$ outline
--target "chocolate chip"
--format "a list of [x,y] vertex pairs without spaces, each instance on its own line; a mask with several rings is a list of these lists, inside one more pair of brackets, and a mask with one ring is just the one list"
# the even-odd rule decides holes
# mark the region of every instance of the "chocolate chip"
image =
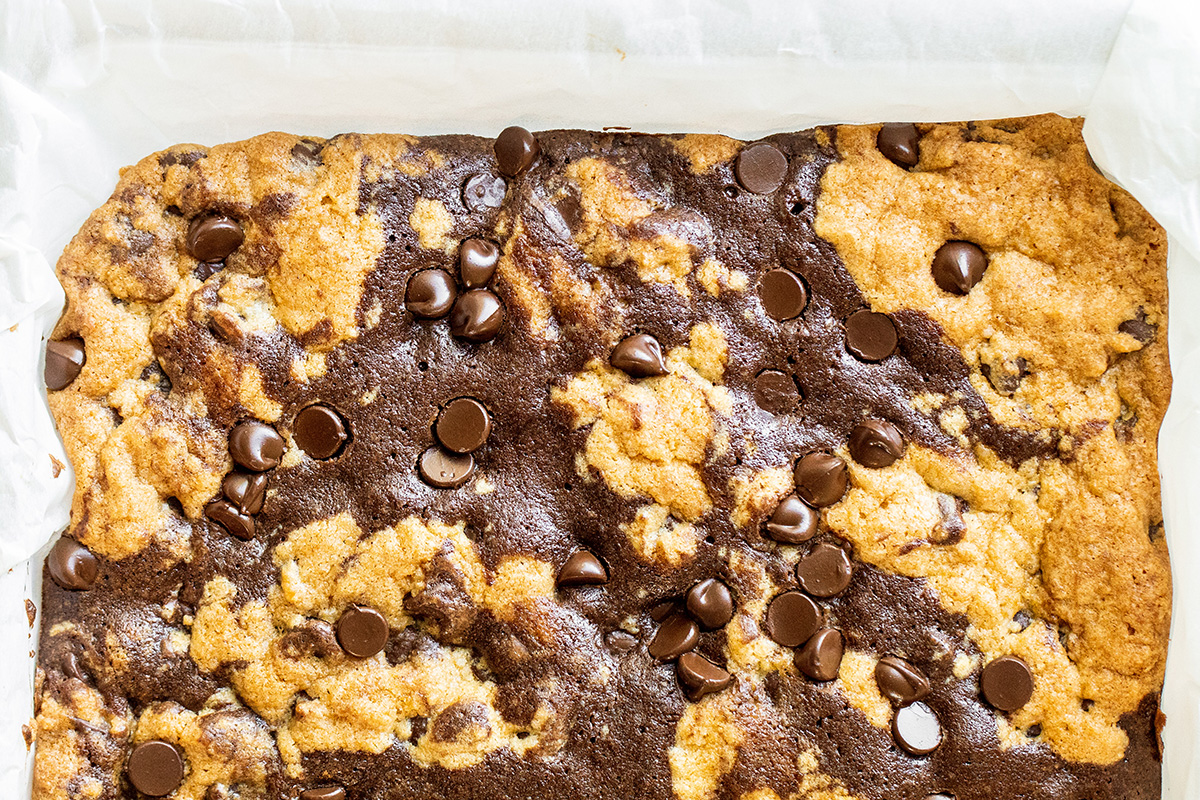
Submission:
[[660,343],[654,337],[644,333],[638,333],[625,338],[614,348],[610,356],[610,364],[635,378],[651,377],[665,375],[667,371]]
[[744,148],[737,157],[734,171],[739,184],[748,191],[758,194],[769,194],[781,186],[786,176],[788,164],[785,155],[772,145],[767,143],[757,143]]
[[260,512],[264,503],[268,480],[266,475],[258,473],[247,473],[234,471],[227,475],[222,482],[222,493],[236,508],[240,513],[253,515]]
[[800,587],[813,596],[825,598],[839,594],[849,586],[852,575],[850,560],[842,548],[830,544],[822,543],[816,545],[797,565],[795,570]]
[[492,241],[476,238],[466,240],[461,244],[459,252],[459,262],[460,276],[464,286],[469,289],[485,287],[494,275],[500,255],[499,247]]
[[87,548],[73,538],[61,536],[51,549],[46,559],[47,568],[51,577],[56,584],[65,589],[77,591],[89,589],[94,583],[98,575],[99,569],[98,560]]
[[585,550],[578,550],[570,556],[558,574],[556,583],[560,587],[592,586],[605,584],[608,580],[608,573],[602,562],[593,554]]
[[724,626],[732,619],[734,607],[731,593],[728,587],[719,580],[709,578],[701,581],[690,589],[686,598],[686,609],[705,629],[713,630]]
[[343,653],[341,647],[338,643],[333,626],[322,620],[307,619],[278,639],[279,652],[285,657],[293,660],[315,655],[324,658]]
[[420,456],[418,469],[420,475],[425,482],[437,488],[456,488],[467,482],[474,473],[475,465],[474,457],[470,454],[454,454],[440,447],[430,447]]
[[878,362],[891,355],[895,350],[898,343],[898,336],[893,322],[888,315],[866,310],[860,310],[850,315],[845,322],[845,328],[847,347],[851,354],[862,360],[870,362]]
[[253,518],[247,514],[239,511],[231,502],[224,500],[220,500],[209,503],[205,508],[205,513],[212,520],[220,525],[230,534],[243,541],[248,541],[254,537],[255,529],[255,523]]
[[459,397],[449,402],[440,412],[436,422],[434,431],[439,442],[450,451],[461,454],[475,451],[485,443],[491,431],[491,418],[486,408],[479,401],[469,397]]
[[299,796],[299,800],[345,800],[346,796],[346,792],[344,788],[340,786],[329,786],[331,787],[310,788],[301,792]]
[[210,277],[220,271],[224,266],[223,262],[199,262],[193,270],[193,274],[199,281],[205,281]]
[[789,591],[775,597],[768,606],[764,623],[765,632],[774,642],[787,647],[798,647],[808,640],[820,627],[822,620],[821,611],[809,597],[798,591]]
[[1019,631],[1023,631],[1027,629],[1031,623],[1032,620],[1030,614],[1024,610],[1020,610],[1014,615],[1013,620],[1017,625]]
[[222,261],[243,243],[244,235],[241,225],[235,220],[223,215],[216,215],[195,219],[191,222],[186,238],[186,246],[189,253],[200,262]]
[[789,375],[777,370],[764,370],[756,376],[754,384],[754,398],[759,407],[776,415],[795,414],[802,397],[795,382]]
[[236,463],[246,469],[257,472],[262,472],[272,469],[278,465],[283,453],[283,439],[271,425],[255,420],[247,420],[236,425],[232,430],[229,437],[229,453]]
[[352,605],[343,612],[336,624],[336,634],[338,642],[349,655],[361,658],[368,658],[382,651],[386,644],[389,630],[387,622],[379,611],[366,606]]
[[540,145],[536,137],[528,130],[518,126],[510,126],[502,131],[495,141],[494,146],[498,169],[503,174],[510,177],[515,177],[528,168],[534,161],[540,152]]
[[981,280],[988,265],[988,258],[981,248],[972,243],[963,241],[949,241],[938,249],[932,261],[931,271],[936,284],[944,291],[959,295],[965,295]]
[[72,383],[79,374],[86,362],[86,354],[83,339],[73,337],[64,340],[47,342],[44,372],[44,380],[48,389],[57,391],[65,388]]
[[941,726],[934,712],[923,702],[916,702],[910,705],[902,707],[895,712],[892,722],[892,731],[895,742],[903,749],[913,755],[922,756],[931,753],[941,744],[942,736]]
[[315,166],[323,162],[322,155],[323,143],[306,139],[302,139],[293,146],[290,152],[292,158],[309,166]]
[[1032,696],[1034,685],[1033,675],[1027,664],[1019,657],[1007,655],[992,660],[983,668],[981,679],[981,686],[984,697],[988,703],[999,710],[1009,712],[1017,710],[1026,704]]
[[654,622],[661,622],[679,610],[679,604],[673,601],[665,601],[655,605],[649,610],[649,615]]
[[455,336],[475,342],[484,342],[492,339],[498,334],[504,319],[504,309],[498,297],[487,289],[475,289],[465,292],[455,303],[450,316],[450,330]]
[[808,292],[801,278],[790,270],[777,268],[767,271],[763,276],[759,285],[759,296],[767,315],[779,322],[797,317],[806,309],[808,301]]
[[729,685],[732,679],[730,673],[698,654],[689,652],[681,655],[677,664],[677,676],[689,699],[694,702],[709,694],[721,691]]
[[894,656],[885,656],[877,662],[874,673],[880,693],[895,706],[904,706],[922,699],[930,693],[930,684],[927,677],[905,660]]
[[919,160],[919,133],[915,125],[911,123],[887,123],[882,125],[877,135],[876,142],[877,149],[886,158],[898,166],[907,169],[916,165]]
[[87,678],[79,662],[79,658],[74,651],[67,651],[63,656],[61,662],[62,670],[65,675],[80,681],[86,682]]
[[320,460],[331,458],[339,454],[349,437],[344,421],[334,409],[324,405],[316,404],[305,408],[296,415],[293,424],[293,436],[297,445],[312,458]]
[[854,428],[849,438],[848,447],[850,454],[858,463],[870,468],[881,468],[889,466],[905,454],[906,442],[897,428],[888,421],[876,419],[867,419]]
[[1014,359],[1006,358],[998,359],[990,363],[981,358],[980,371],[998,393],[1008,396],[1012,395],[1019,387],[1024,378],[1030,374],[1028,362],[1025,358],[1019,356]]
[[699,641],[699,628],[693,620],[681,614],[675,614],[662,623],[655,634],[648,647],[649,654],[660,661],[670,661],[693,649]]
[[827,453],[809,453],[798,461],[794,471],[794,480],[799,497],[811,506],[818,508],[834,504],[841,500],[849,485],[849,475],[845,463],[840,457]]
[[1129,335],[1142,344],[1146,344],[1152,341],[1156,337],[1157,326],[1147,323],[1143,315],[1142,317],[1123,321],[1119,324],[1118,328],[1119,332]]
[[637,638],[628,632],[620,630],[615,630],[607,633],[604,638],[606,645],[612,650],[619,655],[623,655],[632,651],[637,645]]
[[486,173],[480,173],[471,176],[464,185],[463,196],[464,205],[472,212],[481,212],[500,207],[505,197],[507,185],[504,178]]
[[842,635],[838,630],[826,627],[817,631],[794,656],[794,663],[797,669],[812,679],[819,681],[828,681],[837,678],[844,651],[844,644]]
[[443,269],[426,269],[416,273],[409,279],[405,294],[406,308],[416,317],[424,319],[437,319],[447,315],[454,305],[457,295],[457,288],[452,276]]
[[132,751],[128,759],[126,770],[129,780],[138,791],[149,796],[160,797],[167,795],[179,787],[183,780],[185,769],[183,751],[176,745],[160,740],[151,740],[137,745]]
[[818,514],[812,507],[793,494],[782,499],[765,526],[767,536],[775,541],[786,544],[796,544],[810,540],[817,532]]

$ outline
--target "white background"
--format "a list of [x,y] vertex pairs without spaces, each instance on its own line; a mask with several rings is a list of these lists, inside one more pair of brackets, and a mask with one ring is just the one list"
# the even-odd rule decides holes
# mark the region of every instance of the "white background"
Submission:
[[264,2],[149,0],[0,0],[0,476],[0,653],[0,788],[15,799],[28,795],[28,758],[19,728],[30,716],[34,640],[25,621],[24,597],[37,598],[36,575],[27,560],[67,523],[71,472],[52,478],[50,454],[65,461],[46,408],[40,379],[42,342],[63,304],[51,266],[72,234],[113,189],[117,169],[176,142],[220,143],[275,129],[326,136],[344,131],[467,132],[491,135],[510,123],[536,128],[624,125],[647,131],[716,131],[744,138],[821,123],[986,118],[1050,112],[1089,117],[1085,135],[1097,163],[1145,204],[1170,233],[1170,337],[1176,391],[1160,440],[1166,526],[1176,580],[1172,643],[1163,707],[1168,716],[1165,797],[1200,799],[1200,584],[1194,573],[1200,559],[1200,296],[1200,3],[1111,0],[993,0],[989,2],[840,0],[822,2],[538,0],[526,3],[434,0]]

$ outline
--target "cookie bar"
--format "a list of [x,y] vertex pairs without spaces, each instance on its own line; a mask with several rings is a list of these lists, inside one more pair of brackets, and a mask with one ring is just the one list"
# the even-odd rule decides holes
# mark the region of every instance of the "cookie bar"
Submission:
[[1047,116],[982,123],[823,127],[747,143],[720,136],[506,129],[499,137],[352,135],[323,140],[273,133],[226,146],[175,146],[123,171],[113,197],[88,220],[57,265],[69,301],[45,354],[48,395],[77,479],[71,522],[44,565],[34,798],[434,798],[809,799],[1159,798],[1158,702],[1170,613],[1170,575],[1159,504],[1155,441],[1169,395],[1164,234],[1142,208],[1092,166],[1076,120]]

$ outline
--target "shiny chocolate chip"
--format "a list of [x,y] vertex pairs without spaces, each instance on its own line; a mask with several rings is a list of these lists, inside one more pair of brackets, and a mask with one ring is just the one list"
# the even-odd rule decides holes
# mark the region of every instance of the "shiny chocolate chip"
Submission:
[[320,460],[332,458],[340,453],[350,437],[344,419],[333,409],[323,404],[315,404],[302,409],[296,416],[293,423],[293,436],[296,443],[309,457]]
[[759,407],[776,415],[792,414],[797,412],[801,397],[800,392],[794,380],[786,373],[776,370],[764,370],[756,376],[753,389],[755,400]]
[[757,143],[744,148],[737,157],[734,170],[738,183],[747,191],[758,194],[769,194],[781,186],[786,176],[788,165],[786,157],[779,149],[768,143]]
[[852,569],[850,561],[844,550],[834,545],[823,543],[817,545],[799,561],[795,571],[800,587],[812,596],[824,598],[838,595],[849,586],[852,575]]
[[558,574],[556,583],[560,587],[592,586],[605,584],[608,580],[608,573],[602,562],[593,554],[585,550],[579,550],[572,554],[565,563]]
[[624,655],[632,651],[637,647],[638,638],[623,630],[615,630],[607,633],[604,638],[605,644],[615,653],[619,655]]
[[923,756],[935,751],[942,741],[942,732],[940,724],[934,712],[925,704],[920,701],[900,708],[895,712],[892,722],[892,734],[897,745],[914,756]]
[[505,197],[507,185],[504,178],[487,173],[478,173],[468,178],[463,188],[463,203],[471,212],[482,212],[500,207]]
[[461,454],[473,452],[485,443],[491,431],[491,418],[489,412],[479,401],[469,397],[459,397],[449,402],[440,412],[435,425],[434,431],[439,442],[450,451]]
[[73,337],[64,340],[47,342],[45,357],[44,380],[48,389],[57,391],[65,388],[72,383],[79,374],[86,362],[86,354],[83,339]]
[[180,786],[184,778],[185,766],[183,751],[177,745],[160,740],[151,740],[137,745],[130,754],[126,767],[126,773],[130,781],[139,792],[152,797],[161,797],[169,794]]
[[213,275],[222,270],[224,266],[223,262],[199,262],[193,270],[193,274],[199,281],[205,281]]
[[895,656],[885,656],[878,661],[874,671],[875,679],[881,694],[895,706],[904,706],[923,699],[930,693],[930,684],[928,678],[919,670],[903,659]]
[[346,792],[344,788],[340,786],[331,786],[306,789],[300,793],[299,800],[345,800],[346,796]]
[[782,321],[798,317],[808,305],[808,292],[801,278],[790,270],[777,268],[767,271],[763,276],[759,285],[759,297],[768,316],[778,321]]
[[425,482],[437,488],[456,488],[466,483],[474,473],[475,465],[474,457],[470,454],[454,454],[440,447],[431,447],[422,454],[419,460],[418,470],[421,477]]
[[386,644],[389,630],[387,622],[380,612],[372,608],[364,606],[352,605],[343,612],[336,624],[336,636],[338,642],[345,652],[354,657],[367,658],[381,652]]
[[504,309],[498,297],[487,289],[473,289],[460,296],[454,306],[450,316],[450,330],[455,336],[475,342],[491,341],[498,333],[504,321]]
[[1032,697],[1034,686],[1034,680],[1031,670],[1023,660],[1016,656],[1006,655],[993,660],[984,667],[981,678],[981,686],[984,697],[990,705],[1002,711],[1011,712],[1023,707]]
[[729,672],[699,654],[688,652],[681,655],[677,664],[677,676],[689,699],[694,702],[709,694],[718,692],[728,687],[732,679]]
[[86,547],[74,539],[66,536],[61,536],[51,549],[46,559],[47,568],[53,581],[64,589],[79,591],[88,589],[94,584],[99,572],[98,560]]
[[208,517],[225,529],[228,533],[241,540],[248,541],[254,537],[255,525],[254,519],[248,514],[240,512],[231,502],[224,500],[219,500],[208,504],[205,508],[205,512]]
[[811,506],[819,508],[839,502],[849,487],[849,474],[845,463],[840,457],[827,453],[819,452],[807,454],[798,461],[794,471],[794,480],[799,497]]
[[988,265],[988,259],[983,250],[973,243],[962,241],[950,241],[938,249],[932,261],[931,271],[936,284],[944,291],[959,295],[965,295],[981,280]]
[[467,289],[484,288],[494,275],[500,255],[499,247],[493,242],[485,239],[473,238],[465,240],[461,245],[459,252],[459,266],[462,283]]
[[820,627],[822,620],[821,611],[809,597],[798,591],[789,591],[775,597],[768,606],[764,623],[765,632],[774,642],[787,647],[798,647],[808,640]]
[[614,348],[610,356],[610,365],[635,378],[659,376],[666,374],[667,370],[660,343],[654,337],[644,333],[638,333],[625,338]]
[[274,428],[268,424],[255,420],[247,420],[236,425],[232,430],[229,437],[229,452],[234,461],[243,468],[256,472],[262,472],[272,469],[278,465],[282,457],[284,443],[282,438]]
[[818,681],[829,681],[837,677],[844,652],[844,644],[842,635],[838,630],[826,627],[819,630],[810,637],[801,649],[797,651],[794,657],[794,663],[797,669],[808,677]]
[[719,580],[709,578],[701,581],[690,589],[686,598],[686,608],[693,618],[699,622],[702,627],[709,630],[717,629],[727,624],[732,618],[734,609],[732,595],[728,587]]
[[457,297],[457,288],[452,276],[443,269],[426,269],[415,273],[409,280],[406,288],[405,299],[406,308],[416,317],[423,319],[435,319],[443,317],[450,313]]
[[845,322],[845,329],[847,348],[855,357],[868,362],[878,362],[890,356],[895,350],[898,343],[898,336],[894,323],[888,315],[866,310],[860,310],[850,315]]
[[189,253],[200,262],[217,262],[223,260],[237,249],[244,241],[243,229],[237,221],[224,215],[216,215],[195,219],[191,222],[186,238],[186,246]]
[[815,509],[793,494],[782,499],[765,526],[766,535],[772,540],[785,544],[798,544],[810,539],[817,533],[818,515]]
[[906,444],[904,438],[896,426],[886,420],[868,419],[856,426],[851,433],[848,444],[849,452],[856,462],[870,468],[880,468],[887,467],[904,455]]
[[876,146],[880,153],[886,158],[902,168],[908,169],[916,165],[919,160],[919,133],[915,125],[911,123],[887,123],[881,126],[876,138]]
[[519,126],[510,126],[502,131],[495,141],[494,146],[498,169],[503,175],[514,177],[529,168],[540,153],[540,145],[536,137],[528,130]]
[[222,483],[222,493],[226,499],[232,503],[240,513],[252,515],[259,513],[263,507],[268,480],[266,475],[259,473],[248,473],[235,471],[226,476]]
[[650,655],[661,661],[670,661],[693,649],[699,641],[699,629],[696,623],[685,615],[677,614],[670,617],[661,624],[647,648]]

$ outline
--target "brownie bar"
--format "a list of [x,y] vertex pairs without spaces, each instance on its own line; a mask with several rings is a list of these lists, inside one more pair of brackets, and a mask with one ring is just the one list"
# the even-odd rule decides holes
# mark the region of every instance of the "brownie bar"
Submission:
[[1159,798],[1160,758],[1156,729],[1170,611],[1170,575],[1158,496],[1156,437],[1169,394],[1164,233],[1138,204],[1091,165],[1077,120],[1045,116],[983,123],[823,127],[746,143],[720,136],[506,130],[499,137],[343,135],[324,140],[274,133],[226,146],[175,146],[123,171],[114,196],[89,219],[57,265],[69,301],[45,356],[49,400],[77,475],[71,523],[44,566],[34,798],[575,798],[662,800],[821,798]]

